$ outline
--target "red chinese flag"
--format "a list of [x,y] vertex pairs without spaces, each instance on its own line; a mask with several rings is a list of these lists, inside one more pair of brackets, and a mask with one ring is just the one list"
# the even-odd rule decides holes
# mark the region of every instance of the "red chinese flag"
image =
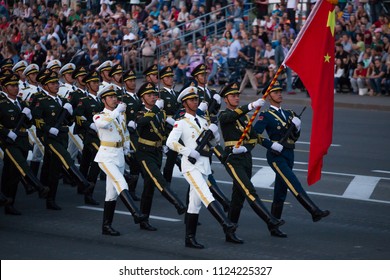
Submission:
[[296,72],[301,79],[307,90],[311,98],[311,103],[313,114],[308,173],[307,181],[309,185],[313,184],[321,178],[321,171],[323,163],[323,158],[332,142],[334,95],[334,50],[335,44],[334,39],[335,17],[334,5],[328,0],[319,0],[316,4],[307,21],[298,36],[285,59],[284,63]]

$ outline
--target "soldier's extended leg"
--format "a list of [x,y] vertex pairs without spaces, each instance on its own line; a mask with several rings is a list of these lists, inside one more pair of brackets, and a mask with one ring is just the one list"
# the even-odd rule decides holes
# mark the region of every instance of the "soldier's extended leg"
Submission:
[[139,175],[141,171],[141,167],[138,160],[136,158],[136,153],[133,153],[129,159],[129,163],[130,172],[129,177],[127,181],[129,188],[130,195],[131,195],[134,201],[140,201],[140,199],[136,194],[136,189],[139,177]]
[[14,207],[15,200],[17,191],[17,187],[19,182],[19,176],[17,168],[13,164],[11,158],[7,154],[7,148],[4,152],[3,167],[1,181],[1,191],[4,195],[10,199],[10,202],[5,206],[4,210],[5,214],[12,215],[21,215],[21,212]]
[[176,162],[177,156],[178,158],[178,153],[170,149],[168,149],[168,151],[166,154],[166,160],[165,165],[163,170],[163,174],[164,178],[167,182],[169,184],[171,183],[172,179],[173,170]]
[[198,243],[196,239],[196,231],[198,223],[199,214],[186,213],[186,226],[185,245],[187,247],[199,249],[203,249],[204,247],[203,245]]
[[93,193],[100,170],[98,164],[94,160],[95,157],[98,150],[98,147],[96,143],[86,144],[84,146],[82,155],[80,163],[80,171],[84,177],[86,177],[88,182],[90,183],[90,191],[84,195],[84,200],[85,204],[92,205],[99,205],[99,202],[93,198]]
[[216,200],[222,205],[225,212],[229,212],[230,205],[231,203],[229,200],[218,186],[212,174],[211,173],[208,177],[208,178],[207,182],[211,192]]
[[102,234],[104,235],[119,236],[120,234],[120,232],[112,228],[113,217],[114,215],[116,205],[116,201],[105,201],[104,204],[103,221],[102,230]]

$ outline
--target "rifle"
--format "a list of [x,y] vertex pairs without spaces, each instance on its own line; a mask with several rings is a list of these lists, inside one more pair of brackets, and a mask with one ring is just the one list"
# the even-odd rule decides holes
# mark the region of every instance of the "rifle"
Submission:
[[[295,127],[296,126],[292,123],[287,130],[285,134],[278,142],[279,144],[283,144],[290,136],[292,132]],[[302,110],[300,114],[296,116],[300,119],[303,113],[306,109],[306,105]],[[280,153],[274,150],[271,150],[273,153],[280,154]]]
[[[201,153],[207,144],[208,145],[209,145],[209,141],[211,140],[213,136],[213,132],[210,130],[204,130],[199,136],[196,141],[196,143],[199,145],[194,149],[198,152]],[[188,159],[192,164],[194,164],[196,163],[196,159],[192,157],[189,156]],[[213,122],[214,124],[216,121],[216,119],[214,119]]]

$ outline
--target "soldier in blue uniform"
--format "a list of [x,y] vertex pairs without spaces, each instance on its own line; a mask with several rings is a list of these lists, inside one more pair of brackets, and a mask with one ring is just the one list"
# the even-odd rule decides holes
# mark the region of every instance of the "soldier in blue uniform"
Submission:
[[46,198],[49,189],[43,186],[41,182],[36,177],[31,170],[27,162],[27,157],[29,149],[29,142],[27,129],[31,127],[32,123],[32,118],[31,111],[27,106],[27,104],[17,97],[18,93],[19,76],[11,72],[9,75],[5,76],[1,83],[6,96],[0,102],[0,143],[1,147],[4,152],[4,162],[1,181],[1,192],[11,199],[11,203],[5,207],[5,214],[18,215],[22,214],[14,207],[18,183],[22,180],[28,195],[38,190],[40,198]]
[[[139,135],[137,151],[136,155],[141,165],[144,179],[144,189],[142,194],[140,206],[142,213],[149,217],[152,205],[154,190],[155,186],[169,202],[175,206],[179,215],[186,213],[186,208],[174,192],[169,188],[168,184],[160,171],[162,163],[162,148],[166,140],[166,113],[162,110],[165,102],[161,99],[157,99],[157,92],[154,83],[147,82],[141,86],[137,93],[138,97],[143,101],[143,106],[140,111],[137,118],[137,130]],[[157,229],[149,224],[149,221],[145,221],[140,224],[140,228],[144,230],[155,231]]]
[[76,123],[75,127],[82,137],[84,146],[83,147],[80,163],[80,171],[91,185],[90,193],[85,194],[84,199],[85,204],[94,205],[100,204],[93,198],[93,191],[96,184],[100,169],[98,165],[94,160],[95,156],[99,149],[100,143],[96,126],[93,120],[93,116],[103,110],[104,106],[100,99],[97,96],[100,80],[99,75],[96,71],[92,71],[83,78],[83,81],[86,85],[86,91],[88,95],[79,99],[79,102],[75,109],[75,113]]
[[[220,126],[225,143],[225,152],[229,155],[224,163],[226,169],[233,180],[233,185],[231,203],[229,213],[229,217],[233,223],[237,223],[245,200],[247,200],[250,206],[259,217],[266,222],[267,226],[273,228],[282,225],[285,221],[280,221],[271,215],[259,197],[251,181],[252,173],[252,156],[251,151],[259,141],[256,132],[251,128],[249,129],[245,139],[237,149],[235,146],[240,138],[250,118],[247,114],[252,110],[258,107],[262,107],[265,103],[263,99],[259,99],[246,105],[239,106],[240,98],[240,94],[239,90],[240,86],[238,83],[231,83],[223,88],[221,94],[226,104],[226,110],[221,111],[219,115]],[[234,235],[230,235],[226,240],[233,243],[243,243],[243,240]]]
[[[262,138],[261,145],[267,148],[267,162],[276,174],[274,190],[274,196],[271,211],[272,215],[280,219],[282,214],[284,202],[287,194],[288,189],[300,203],[312,216],[312,221],[317,222],[331,213],[327,210],[322,210],[310,199],[293,171],[295,142],[297,141],[300,135],[301,121],[292,110],[285,110],[281,108],[282,99],[282,88],[279,82],[276,82],[270,91],[268,98],[270,105],[269,109],[260,113],[258,120],[254,126],[256,133],[261,134],[266,131],[270,139]],[[278,237],[287,237],[287,235],[278,229],[278,227],[270,228],[271,235]],[[295,126],[289,136],[281,144],[280,142],[285,137],[286,133],[290,126]]]

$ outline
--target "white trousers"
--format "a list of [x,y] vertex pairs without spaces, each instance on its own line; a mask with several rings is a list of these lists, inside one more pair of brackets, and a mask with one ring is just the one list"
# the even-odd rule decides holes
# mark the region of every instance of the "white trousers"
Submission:
[[121,166],[119,166],[113,163],[109,162],[106,163],[102,162],[98,162],[99,166],[107,176],[106,177],[106,192],[105,201],[116,201],[118,196],[123,190],[128,189],[128,186],[126,181],[123,175],[124,173],[125,165]]
[[194,214],[198,214],[201,208],[202,203],[207,207],[211,202],[215,200],[211,192],[207,183],[207,175],[202,174],[201,172],[196,169],[183,173],[184,177],[190,185],[189,199],[189,203],[187,213]]

